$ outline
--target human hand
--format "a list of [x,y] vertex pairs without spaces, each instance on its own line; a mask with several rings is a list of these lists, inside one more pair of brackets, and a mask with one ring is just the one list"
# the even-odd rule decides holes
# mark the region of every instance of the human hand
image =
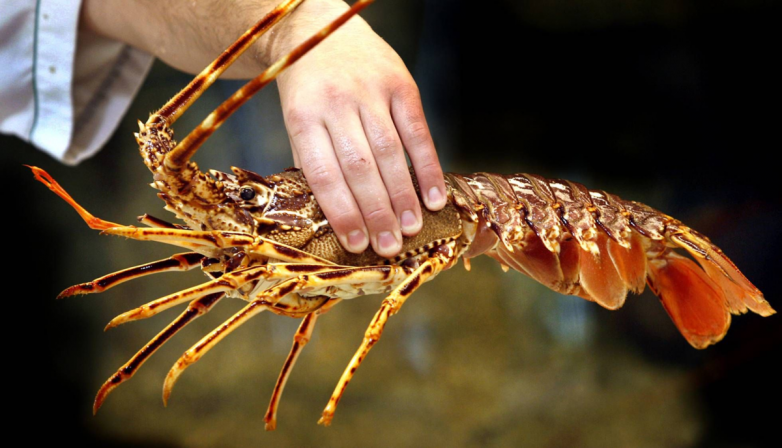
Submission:
[[[432,211],[442,209],[446,199],[442,172],[424,115],[417,86],[399,56],[357,16],[282,74],[278,80],[284,115],[291,142],[295,165],[303,170],[316,198],[343,246],[351,252],[363,252],[370,243],[375,252],[388,258],[398,254],[402,246],[402,236],[413,236],[421,230],[421,210],[405,158],[405,148],[413,165],[425,205]],[[304,3],[297,12],[302,17],[317,17],[316,21],[300,24],[286,40],[301,42],[348,7],[342,1]],[[280,46],[287,50],[288,43]]]

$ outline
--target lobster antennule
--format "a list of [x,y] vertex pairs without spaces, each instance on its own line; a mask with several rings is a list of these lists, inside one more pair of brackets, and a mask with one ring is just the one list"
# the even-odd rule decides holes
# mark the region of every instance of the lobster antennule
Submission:
[[201,124],[196,128],[165,156],[165,166],[168,170],[177,171],[184,167],[191,158],[209,136],[220,127],[225,120],[256,93],[271,82],[283,71],[294,63],[360,11],[375,0],[359,0],[347,11],[316,34],[277,61],[255,78],[247,83],[205,118]]

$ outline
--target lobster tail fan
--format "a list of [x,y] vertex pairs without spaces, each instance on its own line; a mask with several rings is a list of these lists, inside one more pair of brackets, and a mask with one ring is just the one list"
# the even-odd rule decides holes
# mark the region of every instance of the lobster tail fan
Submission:
[[671,251],[667,251],[664,257],[648,260],[648,281],[651,288],[660,299],[664,308],[685,339],[695,348],[702,349],[721,340],[727,332],[731,318],[726,302],[726,297],[721,288],[701,269],[692,261]]
[[676,233],[670,237],[673,242],[684,249],[699,262],[708,276],[721,290],[726,298],[726,305],[732,314],[742,314],[750,310],[763,316],[775,315],[775,311],[764,298],[762,293],[752,284],[724,254],[719,248],[714,245],[705,237],[686,227],[682,226],[676,228]]

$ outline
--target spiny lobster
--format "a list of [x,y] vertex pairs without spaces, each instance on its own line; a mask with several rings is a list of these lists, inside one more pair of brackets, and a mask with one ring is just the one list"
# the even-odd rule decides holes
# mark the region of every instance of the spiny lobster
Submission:
[[[275,429],[277,405],[294,363],[312,333],[317,318],[342,300],[375,293],[389,294],[372,320],[359,348],[340,379],[319,422],[329,426],[341,396],[359,365],[380,337],[389,316],[395,314],[418,287],[462,259],[469,270],[469,259],[483,253],[561,293],[576,295],[612,310],[621,307],[629,290],[639,294],[648,283],[683,336],[694,348],[704,348],[722,339],[730,325],[731,315],[752,311],[766,317],[776,312],[736,267],[709,239],[674,219],[647,206],[575,183],[525,174],[503,175],[484,173],[468,175],[446,174],[448,205],[436,213],[423,208],[423,229],[416,237],[405,238],[401,255],[389,260],[369,250],[357,255],[346,251],[340,245],[299,169],[268,176],[233,167],[232,174],[213,171],[205,175],[191,159],[199,147],[240,105],[373,0],[359,0],[350,10],[236,92],[179,143],[174,142],[171,125],[257,38],[296,7],[303,0],[286,0],[249,30],[145,123],[140,123],[136,138],[144,162],[154,175],[153,185],[170,210],[187,224],[178,226],[144,214],[139,221],[152,227],[143,229],[109,222],[91,215],[42,169],[32,166],[35,177],[75,208],[90,227],[107,234],[166,243],[187,248],[189,252],[110,274],[66,289],[58,297],[101,292],[125,281],[154,273],[201,267],[210,280],[200,285],[163,297],[115,317],[106,328],[152,316],[186,301],[189,307],[105,382],[93,403],[95,413],[113,389],[133,376],[138,369],[165,341],[194,319],[207,312],[226,296],[245,300],[250,303],[184,353],[169,372],[164,385],[164,402],[180,374],[232,331],[263,310],[302,319],[291,350],[279,376],[265,418],[267,430]],[[701,265],[674,252],[678,248],[683,249]]]

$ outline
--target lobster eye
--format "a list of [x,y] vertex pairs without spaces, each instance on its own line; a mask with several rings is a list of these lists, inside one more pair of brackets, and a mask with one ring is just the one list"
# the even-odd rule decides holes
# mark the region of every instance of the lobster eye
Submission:
[[245,187],[241,189],[240,196],[243,200],[250,200],[254,198],[255,196],[255,190],[249,187]]

